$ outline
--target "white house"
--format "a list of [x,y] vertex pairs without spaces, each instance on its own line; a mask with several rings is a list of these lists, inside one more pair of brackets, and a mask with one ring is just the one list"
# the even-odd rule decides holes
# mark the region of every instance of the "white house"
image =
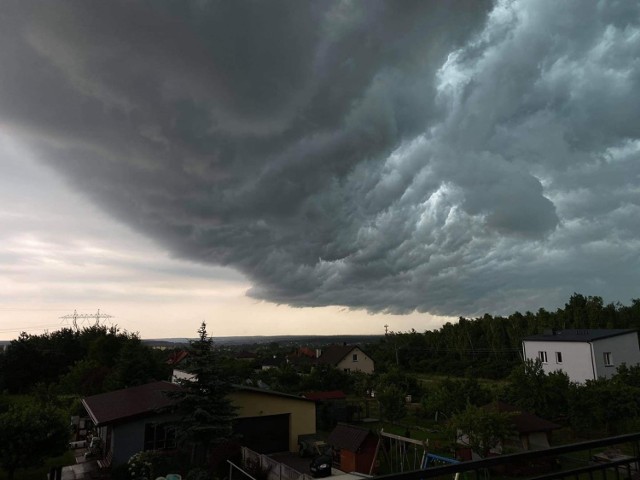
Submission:
[[631,329],[584,329],[580,330],[560,330],[548,331],[542,334],[529,336],[523,339],[523,350],[524,358],[530,360],[539,359],[546,374],[558,370],[565,372],[571,381],[580,383],[602,377],[607,378],[612,376],[616,373],[617,367],[624,363],[628,365],[635,365],[640,363],[640,351],[637,332]]
[[327,347],[318,355],[318,364],[331,365],[340,370],[351,372],[359,371],[368,374],[374,373],[374,361],[362,350],[358,346],[352,345],[342,345],[340,346],[333,346]]

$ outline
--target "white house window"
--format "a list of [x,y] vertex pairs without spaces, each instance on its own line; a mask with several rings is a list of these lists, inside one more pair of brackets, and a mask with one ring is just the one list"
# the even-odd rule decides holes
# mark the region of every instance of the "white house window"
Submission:
[[605,367],[606,366],[613,366],[613,361],[611,352],[604,352],[603,354]]
[[563,352],[555,352],[556,359],[556,363],[561,364],[563,362],[562,353]]
[[542,363],[546,363],[548,362],[547,357],[547,352],[545,351],[539,351],[538,353],[538,357]]
[[354,362],[358,362],[358,356],[357,354],[353,354],[352,357],[352,361]]

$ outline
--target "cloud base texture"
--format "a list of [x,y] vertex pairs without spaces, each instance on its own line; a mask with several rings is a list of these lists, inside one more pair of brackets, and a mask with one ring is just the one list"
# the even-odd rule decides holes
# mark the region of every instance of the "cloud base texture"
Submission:
[[441,315],[477,315],[557,305],[575,291],[623,301],[638,295],[640,223],[640,55],[640,8],[636,2],[500,1],[492,2],[155,2],[66,3],[12,2],[0,18],[0,120],[2,127],[27,142],[43,160],[105,211],[161,243],[177,256],[206,264],[231,266],[248,276],[254,284],[250,296],[299,307],[333,305],[399,313],[418,311]]

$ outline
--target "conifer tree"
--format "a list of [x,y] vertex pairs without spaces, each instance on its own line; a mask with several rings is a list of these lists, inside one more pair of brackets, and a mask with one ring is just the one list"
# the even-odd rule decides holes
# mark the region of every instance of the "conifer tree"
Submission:
[[181,415],[180,421],[177,425],[177,439],[180,444],[192,446],[192,459],[198,463],[206,461],[213,447],[229,439],[232,434],[232,421],[234,417],[235,410],[228,396],[232,389],[232,385],[225,374],[218,354],[213,347],[213,340],[208,335],[204,321],[198,330],[199,338],[189,344],[186,370],[190,377],[179,381],[183,388],[176,394],[178,402],[178,410]]

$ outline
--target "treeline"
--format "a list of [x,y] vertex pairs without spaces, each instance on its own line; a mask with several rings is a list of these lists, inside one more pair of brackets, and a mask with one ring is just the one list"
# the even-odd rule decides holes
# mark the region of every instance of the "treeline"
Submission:
[[564,307],[550,312],[541,307],[536,313],[528,312],[524,313],[516,312],[507,317],[486,315],[475,319],[460,318],[456,324],[447,323],[439,329],[422,333],[416,331],[388,334],[379,343],[368,346],[369,352],[376,361],[376,369],[394,365],[408,371],[459,376],[470,375],[497,379],[506,377],[518,363],[522,363],[521,352],[521,343],[524,336],[541,333],[547,329],[631,328],[640,328],[640,299],[633,299],[629,306],[618,303],[605,304],[600,296],[586,296],[574,293]]
[[152,349],[142,343],[136,333],[120,332],[116,327],[95,326],[79,330],[64,328],[55,332],[38,335],[21,334],[0,356],[0,391],[13,394],[40,391],[45,387],[49,390],[53,385],[61,393],[78,394],[84,396],[145,383],[149,381],[169,378],[170,370],[166,363],[166,353]]

